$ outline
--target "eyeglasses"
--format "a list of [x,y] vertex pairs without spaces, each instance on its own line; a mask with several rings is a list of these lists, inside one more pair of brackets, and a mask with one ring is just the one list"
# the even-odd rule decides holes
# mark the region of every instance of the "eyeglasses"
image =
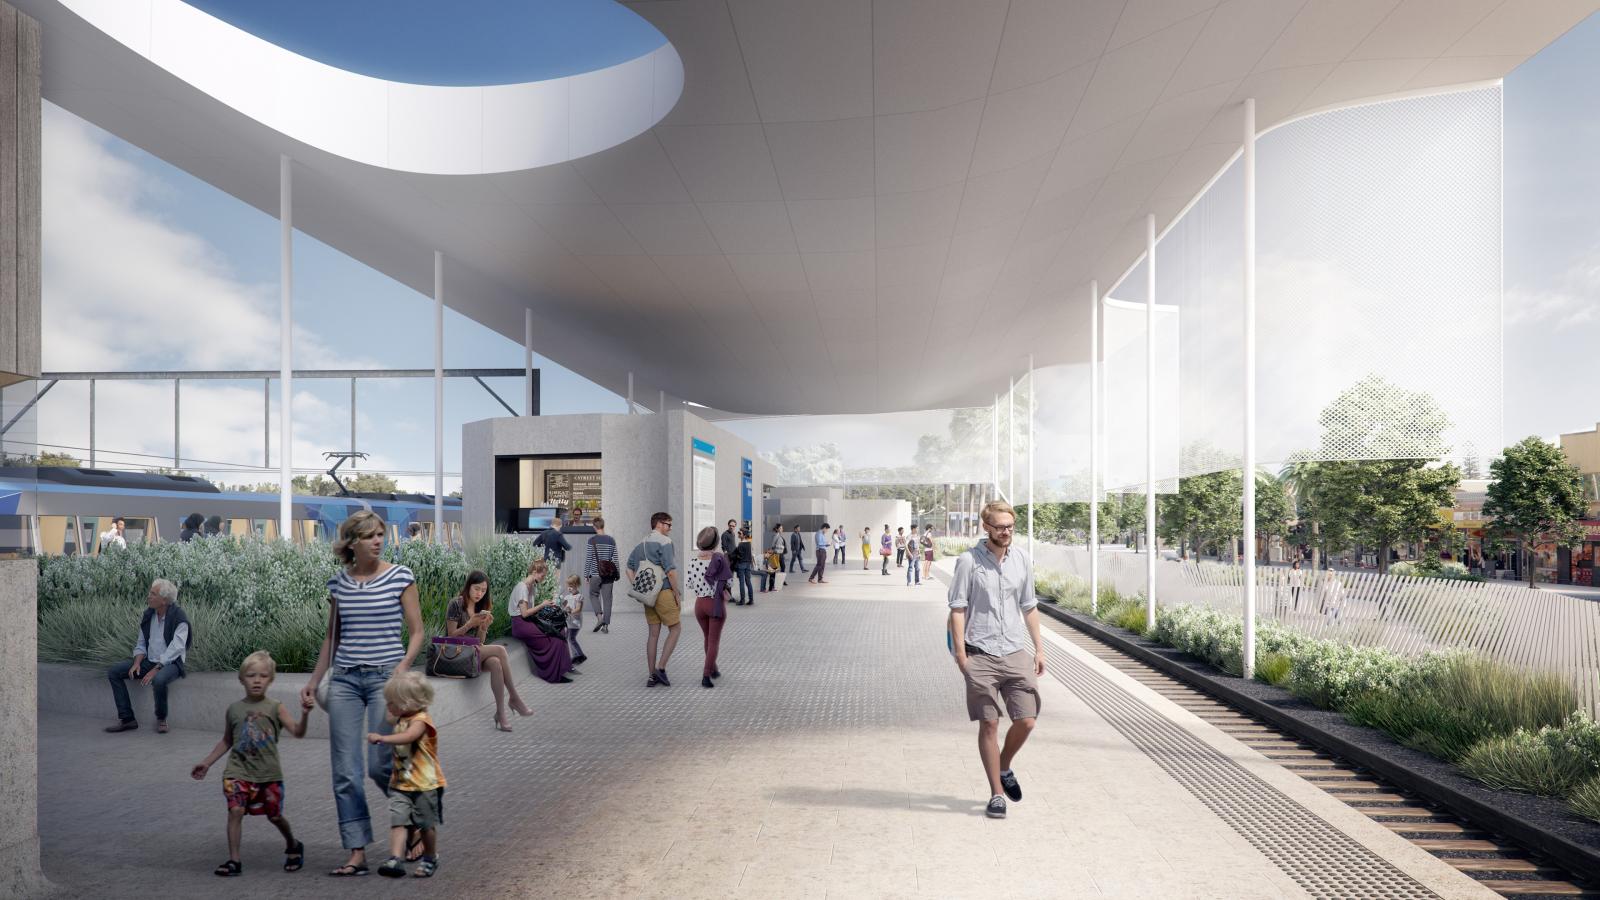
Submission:
[[1014,532],[1016,527],[1014,523],[1010,525],[1001,526],[985,523],[985,527],[998,532]]

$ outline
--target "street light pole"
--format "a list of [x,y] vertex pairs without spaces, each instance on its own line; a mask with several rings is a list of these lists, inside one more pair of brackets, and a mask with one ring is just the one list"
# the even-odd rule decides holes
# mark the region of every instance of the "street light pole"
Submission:
[[1250,680],[1254,673],[1256,628],[1255,623],[1257,595],[1256,572],[1256,548],[1257,518],[1255,481],[1257,463],[1256,430],[1256,222],[1255,218],[1256,184],[1256,114],[1254,97],[1244,102],[1243,169],[1244,195],[1244,296],[1243,300],[1245,361],[1244,376],[1243,524],[1246,547],[1244,573],[1243,677]]

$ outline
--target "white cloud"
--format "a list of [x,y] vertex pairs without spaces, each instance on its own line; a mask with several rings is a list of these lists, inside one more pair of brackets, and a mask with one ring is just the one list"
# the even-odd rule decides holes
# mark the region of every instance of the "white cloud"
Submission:
[[[243,281],[206,237],[159,217],[148,208],[148,199],[163,188],[134,163],[111,152],[112,137],[48,103],[43,116],[43,351],[46,370],[101,370],[147,368],[272,368],[278,360],[278,285]],[[357,364],[346,355],[335,355],[324,341],[297,328],[295,354],[299,365]]]
[[[279,347],[277,283],[250,283],[205,236],[156,214],[149,202],[168,186],[112,150],[116,139],[48,103],[44,113],[43,346],[46,371],[161,369],[276,369]],[[185,468],[202,472],[220,463],[260,466],[262,462],[264,416],[260,382],[186,382],[182,390],[181,454]],[[101,381],[97,386],[96,423],[98,462],[139,467],[170,466],[173,447],[173,404],[171,383]],[[348,444],[348,407],[328,402],[313,391],[295,391],[294,463],[302,467],[323,465],[322,450]],[[72,448],[88,447],[87,385],[65,381],[39,405],[37,427],[41,444]],[[314,367],[379,367],[378,363],[344,352],[297,326],[295,336],[296,365]],[[376,453],[362,467],[378,471],[418,469],[417,461]],[[275,474],[210,472],[214,479],[237,483],[273,480]],[[369,436],[406,421],[372,422],[365,410],[358,425]],[[407,489],[432,491],[432,477],[400,477]],[[270,414],[273,464],[279,460],[276,404]],[[67,450],[87,460],[85,450]],[[459,479],[447,479],[449,491]]]
[[1600,246],[1596,246],[1574,261],[1565,271],[1545,285],[1516,284],[1507,288],[1504,297],[1504,313],[1506,325],[1545,323],[1569,324],[1593,322],[1600,318],[1600,269]]

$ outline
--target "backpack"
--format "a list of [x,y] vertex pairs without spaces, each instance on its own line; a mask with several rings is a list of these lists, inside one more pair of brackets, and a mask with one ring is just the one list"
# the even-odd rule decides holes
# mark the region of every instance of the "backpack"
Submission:
[[669,586],[662,567],[645,557],[639,563],[633,580],[628,586],[626,592],[628,597],[648,608],[655,608],[658,594]]

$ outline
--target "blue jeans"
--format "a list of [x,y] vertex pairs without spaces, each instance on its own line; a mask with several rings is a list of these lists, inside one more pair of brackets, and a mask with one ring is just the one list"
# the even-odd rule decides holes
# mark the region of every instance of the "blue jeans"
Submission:
[[908,551],[908,563],[906,571],[906,582],[908,585],[912,584],[914,578],[916,584],[920,585],[920,569],[922,557],[920,552],[912,551]]
[[393,756],[390,744],[367,744],[366,736],[369,732],[388,733],[393,729],[385,720],[386,710],[383,689],[394,667],[347,667],[330,668],[327,704],[332,782],[342,844],[345,849],[364,849],[373,839],[363,779],[363,769],[384,794],[388,795]]
[[[132,709],[127,686],[129,676],[141,678],[155,665],[149,660],[144,660],[137,672],[132,672],[134,659],[130,658],[108,668],[107,673],[113,692],[119,720],[123,722],[135,722],[135,715]],[[158,721],[166,720],[168,712],[168,686],[172,681],[185,675],[183,661],[179,660],[161,668],[151,682],[156,717]]]
[[750,599],[754,592],[751,580],[751,567],[747,565],[738,565],[735,569],[739,585],[739,598],[738,602],[742,603]]

